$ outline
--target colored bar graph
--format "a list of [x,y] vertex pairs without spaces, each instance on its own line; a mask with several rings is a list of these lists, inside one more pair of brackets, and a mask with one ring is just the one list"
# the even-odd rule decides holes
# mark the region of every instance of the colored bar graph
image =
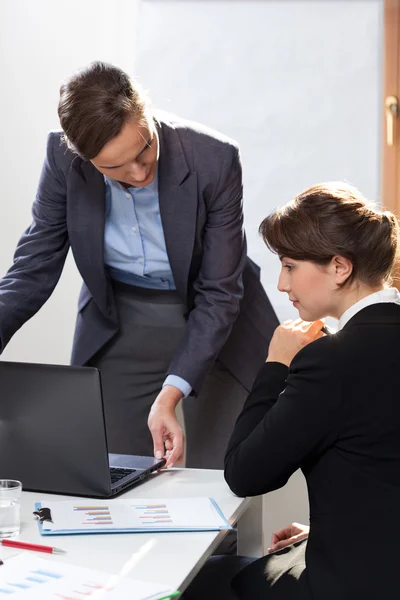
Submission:
[[90,515],[105,515],[109,514],[109,513],[108,509],[107,511],[88,511],[87,514]]
[[46,577],[54,578],[56,579],[60,579],[64,576],[53,572],[46,571],[39,569],[38,570],[32,571],[32,573]]
[[145,525],[156,524],[169,523],[173,523],[173,520],[171,519],[163,519],[165,520],[158,519],[160,520],[146,521],[141,524]]
[[133,505],[133,507],[139,510],[142,509],[151,509],[162,508],[166,508],[166,506],[165,504],[162,504],[158,505]]
[[[30,571],[24,576],[22,581],[10,581],[3,583],[8,587],[0,587],[0,596],[2,595],[19,594],[18,592],[35,590],[37,585],[48,583],[55,580],[62,579],[63,575],[57,574],[59,573],[39,569]],[[78,598],[73,600],[79,600]]]
[[98,525],[100,524],[105,525],[112,525],[113,523],[109,507],[102,505],[88,505],[86,506],[74,506],[73,510],[77,512],[82,512],[83,519],[81,525]]
[[8,585],[15,587],[19,589],[25,590],[30,588],[32,586],[26,584],[18,583],[7,582],[7,586]]
[[98,505],[96,506],[77,506],[73,507],[73,510],[76,511],[86,511],[84,512],[93,511],[100,511],[98,510],[104,511],[108,511],[110,507],[102,505]]
[[108,525],[113,523],[113,522],[111,518],[106,520],[99,520],[95,519],[91,520],[87,520],[83,522],[82,521],[82,525],[99,525],[99,524],[103,525],[107,524]]
[[171,517],[168,509],[166,504],[153,504],[151,505],[133,505],[133,508],[137,511],[137,515],[143,525],[152,525],[169,524],[173,523],[173,519]]
[[30,576],[32,577],[26,577],[26,580],[29,581],[36,583],[46,583],[47,581],[47,580],[39,578],[40,577],[34,577]]
[[144,511],[144,514],[154,515],[159,514],[163,515],[164,514],[169,514],[169,512],[168,510],[164,510],[161,509],[157,510],[152,510]]

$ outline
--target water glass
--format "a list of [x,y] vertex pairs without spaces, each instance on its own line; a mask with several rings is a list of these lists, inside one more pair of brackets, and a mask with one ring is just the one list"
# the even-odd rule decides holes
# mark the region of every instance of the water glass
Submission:
[[22,483],[16,480],[0,479],[0,538],[9,537],[20,534],[20,506],[22,487]]

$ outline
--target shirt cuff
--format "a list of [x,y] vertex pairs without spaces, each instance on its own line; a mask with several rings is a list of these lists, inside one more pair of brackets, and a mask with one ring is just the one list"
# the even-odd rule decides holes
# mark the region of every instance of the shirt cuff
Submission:
[[162,387],[169,385],[173,386],[177,388],[183,393],[184,397],[188,396],[191,392],[192,388],[189,383],[180,377],[172,374],[171,374],[169,375],[168,375],[164,382]]

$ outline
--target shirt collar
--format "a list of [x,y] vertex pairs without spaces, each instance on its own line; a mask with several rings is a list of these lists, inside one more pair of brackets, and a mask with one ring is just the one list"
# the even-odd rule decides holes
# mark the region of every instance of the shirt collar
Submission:
[[341,330],[352,317],[365,307],[379,303],[393,303],[400,304],[400,292],[395,288],[387,288],[371,294],[370,294],[354,304],[343,313],[339,321],[337,331]]

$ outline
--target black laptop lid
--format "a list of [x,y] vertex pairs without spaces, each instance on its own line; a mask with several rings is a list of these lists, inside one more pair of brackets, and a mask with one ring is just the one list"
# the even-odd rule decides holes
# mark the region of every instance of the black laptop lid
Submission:
[[109,496],[111,489],[104,418],[99,371],[95,368],[8,362],[0,361],[0,477],[22,480],[23,489],[68,494]]

